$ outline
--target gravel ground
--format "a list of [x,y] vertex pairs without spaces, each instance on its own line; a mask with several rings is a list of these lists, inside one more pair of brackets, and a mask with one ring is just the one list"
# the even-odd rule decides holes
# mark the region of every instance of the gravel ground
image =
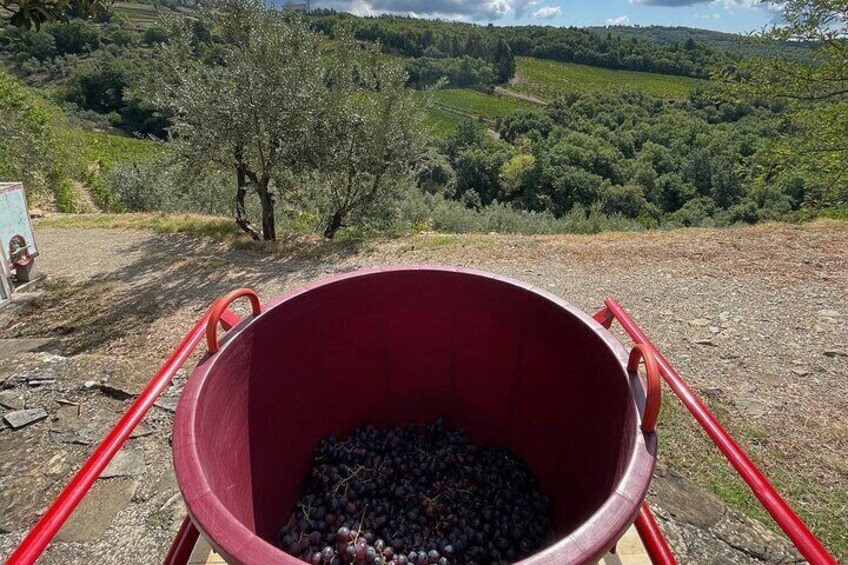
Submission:
[[[314,254],[313,258],[276,257],[186,237],[117,230],[51,229],[36,233],[42,254],[38,265],[54,280],[37,307],[10,324],[4,336],[60,336],[66,363],[88,363],[92,366],[71,376],[61,394],[87,398],[103,394],[86,390],[83,379],[95,374],[105,383],[120,373],[135,386],[144,381],[213,299],[237,286],[252,286],[265,299],[316,278],[365,267],[393,264],[442,264],[478,268],[524,280],[556,294],[588,312],[595,312],[607,297],[617,297],[708,404],[720,414],[777,481],[785,479],[792,501],[803,513],[830,515],[837,528],[827,541],[848,558],[848,541],[838,524],[848,525],[844,488],[848,466],[848,292],[848,223],[819,222],[802,226],[764,226],[719,230],[684,230],[657,233],[535,237],[422,235],[370,243],[355,251]],[[117,524],[100,540],[60,544],[49,562],[147,562],[138,556],[160,554],[182,511],[167,464],[168,411],[157,410],[150,437],[136,440],[147,461],[144,479],[131,476],[115,483],[118,494],[139,503],[117,513]],[[39,492],[47,501],[89,448],[70,443]],[[684,472],[705,466],[672,441],[664,443],[661,423],[661,459]],[[37,437],[37,424],[21,432],[0,429],[0,449],[23,449],[22,432]],[[733,562],[792,561],[785,553],[746,552],[729,558]],[[0,525],[0,556],[20,537],[20,528]],[[698,543],[683,535],[671,535],[676,550],[695,556]],[[0,483],[27,475],[0,465]],[[55,402],[57,393],[29,391],[35,402]],[[118,359],[128,367],[124,372],[97,364]],[[110,398],[112,405],[96,409],[117,414],[122,404]],[[176,397],[181,384],[180,378],[166,396]],[[140,533],[158,526],[161,536]],[[23,512],[20,527],[33,519]],[[658,499],[661,519],[669,518]]]

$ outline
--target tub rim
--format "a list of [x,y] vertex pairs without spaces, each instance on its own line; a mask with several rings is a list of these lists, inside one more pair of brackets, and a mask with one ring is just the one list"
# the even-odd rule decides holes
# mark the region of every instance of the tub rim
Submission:
[[[368,268],[320,279],[281,294],[264,305],[260,315],[243,321],[224,336],[217,354],[211,355],[207,352],[192,371],[181,394],[175,414],[172,453],[177,482],[191,520],[211,546],[230,563],[259,564],[273,563],[296,565],[305,562],[284,552],[251,531],[227,509],[212,491],[204,473],[197,450],[195,428],[197,402],[188,402],[199,397],[216,360],[243,330],[257,323],[271,311],[287,302],[317,289],[353,279],[389,273],[412,272],[436,272],[476,276],[509,285],[533,294],[550,302],[586,324],[602,341],[619,363],[623,374],[627,376],[630,398],[636,416],[635,435],[628,463],[612,495],[578,528],[555,543],[515,564],[532,565],[596,562],[611,549],[634,521],[645,498],[656,462],[657,446],[656,433],[643,432],[640,426],[643,414],[646,389],[643,379],[627,372],[628,353],[611,332],[582,310],[546,290],[512,278],[479,270],[444,266],[414,265],[410,266]],[[593,529],[596,524],[604,524],[604,531],[617,532],[615,536],[601,534],[601,528]]]

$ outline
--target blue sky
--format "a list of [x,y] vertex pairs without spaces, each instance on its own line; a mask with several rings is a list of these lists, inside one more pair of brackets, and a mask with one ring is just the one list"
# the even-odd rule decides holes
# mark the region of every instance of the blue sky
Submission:
[[530,24],[565,26],[588,26],[624,24],[629,25],[678,25],[733,32],[749,32],[759,30],[773,19],[775,13],[762,0],[312,0],[313,7],[328,7],[360,14],[393,13],[469,21],[484,24],[492,22],[497,25]]

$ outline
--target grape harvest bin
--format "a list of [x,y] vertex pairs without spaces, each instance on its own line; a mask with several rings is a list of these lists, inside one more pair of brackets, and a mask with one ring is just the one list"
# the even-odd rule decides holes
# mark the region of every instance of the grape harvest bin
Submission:
[[[9,563],[33,563],[201,339],[205,337],[208,351],[193,371],[183,391],[174,423],[173,446],[176,475],[189,513],[165,560],[169,564],[185,564],[200,534],[231,564],[301,564],[273,545],[278,529],[290,514],[310,465],[313,446],[329,434],[341,436],[361,425],[390,426],[430,422],[442,416],[450,426],[464,426],[473,442],[506,446],[527,463],[553,500],[554,538],[546,549],[524,560],[523,564],[593,563],[611,549],[633,521],[654,563],[676,562],[644,500],[657,456],[656,420],[660,405],[660,383],[664,377],[810,563],[836,563],[702,404],[616,301],[611,300],[593,317],[532,286],[493,275],[459,269],[422,267],[368,270],[332,278],[283,295],[263,307],[254,292],[242,289],[215,302],[10,558]],[[607,329],[616,318],[637,344],[629,354]],[[241,296],[250,299],[254,316],[243,322],[227,308]],[[219,323],[230,330],[219,340],[216,329]]]

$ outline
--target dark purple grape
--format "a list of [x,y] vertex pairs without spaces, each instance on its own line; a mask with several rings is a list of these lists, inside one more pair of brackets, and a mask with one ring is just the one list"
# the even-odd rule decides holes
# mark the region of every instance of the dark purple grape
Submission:
[[356,429],[346,440],[326,439],[315,448],[315,459],[296,511],[280,530],[278,541],[280,548],[306,561],[332,565],[372,563],[398,565],[497,565],[518,561],[540,549],[550,530],[550,499],[540,492],[535,479],[523,463],[502,449],[471,445],[463,431],[448,429],[442,421],[422,428],[411,426],[381,431],[371,427]]
[[336,538],[338,542],[346,543],[350,541],[352,537],[351,532],[349,528],[343,526],[343,527],[339,528],[336,534]]

